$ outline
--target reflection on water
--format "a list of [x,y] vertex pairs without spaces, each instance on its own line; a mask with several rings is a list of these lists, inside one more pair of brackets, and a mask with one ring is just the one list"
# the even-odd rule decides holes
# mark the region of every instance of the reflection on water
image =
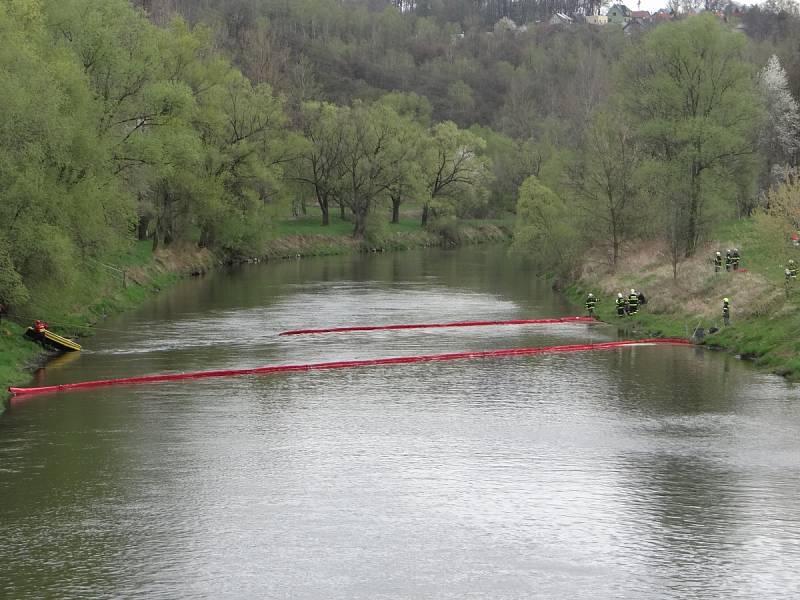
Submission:
[[[610,351],[172,383],[35,397],[16,405],[0,422],[0,596],[15,598],[65,597],[528,598],[795,597],[800,590],[796,567],[800,559],[800,411],[795,388],[724,355],[678,347],[638,347]],[[42,384],[160,372],[599,341],[615,338],[615,328],[577,325],[370,332],[301,337],[276,337],[283,329],[335,325],[551,317],[575,312],[497,249],[474,249],[285,262],[242,269],[187,283],[139,311],[107,323],[109,330],[86,342],[87,352],[68,364],[48,366]]]

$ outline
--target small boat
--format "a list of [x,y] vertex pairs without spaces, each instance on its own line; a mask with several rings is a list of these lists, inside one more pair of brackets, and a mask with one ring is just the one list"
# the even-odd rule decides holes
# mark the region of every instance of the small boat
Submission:
[[48,330],[48,324],[40,320],[36,320],[33,327],[28,327],[25,333],[26,336],[34,340],[38,341],[45,346],[61,351],[71,352],[76,351],[80,351],[82,347],[77,343],[67,338],[63,337]]

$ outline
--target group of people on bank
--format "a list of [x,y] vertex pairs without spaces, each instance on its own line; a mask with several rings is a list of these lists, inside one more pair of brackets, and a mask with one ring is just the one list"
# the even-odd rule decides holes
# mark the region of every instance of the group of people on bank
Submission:
[[[626,296],[621,292],[617,294],[616,302],[617,316],[622,317],[629,315],[635,315],[639,310],[641,306],[647,303],[647,299],[641,291],[638,292],[631,287],[630,294]],[[594,316],[596,305],[599,299],[591,292],[587,295],[585,306],[589,316]]]
[[724,261],[720,251],[717,251],[714,258],[714,268],[715,272],[720,272],[724,264],[724,266],[726,271],[738,271],[741,259],[738,248],[735,248],[726,250]]

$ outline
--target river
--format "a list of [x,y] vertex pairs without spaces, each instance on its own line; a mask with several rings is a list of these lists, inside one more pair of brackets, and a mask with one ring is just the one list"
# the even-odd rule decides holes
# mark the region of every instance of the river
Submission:
[[[798,388],[727,355],[688,347],[635,347],[616,350],[176,382],[41,395],[16,402],[0,420],[0,598],[297,598],[342,599],[436,598],[791,598],[800,595],[800,395]],[[616,340],[616,326],[554,325],[369,332],[278,338],[277,332],[298,327],[552,317],[579,312],[496,247],[309,259],[245,266],[183,283],[134,312],[107,320],[80,355],[65,355],[36,375],[40,385],[143,374]]]

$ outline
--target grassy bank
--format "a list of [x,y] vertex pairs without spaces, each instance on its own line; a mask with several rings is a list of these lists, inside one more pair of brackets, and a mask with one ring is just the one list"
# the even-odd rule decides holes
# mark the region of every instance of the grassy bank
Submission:
[[[23,337],[26,326],[35,318],[44,318],[55,332],[75,339],[91,335],[92,325],[108,315],[131,309],[183,277],[204,272],[214,267],[219,261],[208,252],[191,247],[171,248],[153,254],[150,242],[138,242],[127,252],[107,258],[107,262],[94,265],[66,293],[55,284],[41,286],[34,302],[11,315],[14,321],[4,319],[0,325],[0,415],[8,401],[7,387],[27,383],[33,370],[49,357],[41,347]],[[397,224],[383,224],[375,229],[363,240],[353,240],[351,222],[332,217],[329,227],[322,227],[317,216],[277,222],[262,256],[256,258],[268,260],[301,256],[316,256],[507,241],[510,237],[512,223],[504,220],[443,221],[422,230],[417,219],[406,219]]]
[[399,223],[382,223],[368,230],[363,240],[355,240],[352,236],[352,222],[332,216],[329,226],[321,227],[319,217],[306,217],[278,222],[275,227],[275,237],[267,243],[264,254],[267,259],[285,258],[301,256],[318,256],[361,252],[406,250],[416,248],[473,244],[509,241],[513,224],[512,220],[477,220],[471,221],[443,220],[432,224],[426,229],[421,229],[418,218],[401,219]]
[[[782,270],[790,257],[800,262],[800,250],[788,244],[776,250],[775,245],[764,242],[752,220],[742,220],[723,224],[714,231],[714,241],[703,246],[694,257],[679,264],[677,279],[673,279],[672,266],[666,249],[650,243],[629,249],[615,271],[600,263],[586,263],[578,283],[568,290],[573,299],[582,302],[589,290],[600,297],[597,316],[610,323],[623,321],[635,331],[650,335],[689,337],[697,327],[718,329],[716,333],[707,334],[701,343],[737,354],[752,360],[761,367],[794,380],[800,379],[800,282],[794,282],[787,290]],[[617,291],[627,295],[631,288],[643,291],[649,302],[635,317],[617,318],[614,303]],[[715,273],[711,262],[715,251],[738,247],[742,255],[741,271]],[[722,322],[722,300],[725,296],[731,300],[731,326],[725,327]]]
[[215,260],[211,253],[193,248],[173,248],[153,254],[151,242],[138,242],[128,252],[108,258],[108,263],[99,263],[82,275],[81,280],[62,290],[55,284],[45,284],[38,289],[33,302],[16,310],[0,324],[0,415],[6,406],[9,398],[7,387],[24,384],[30,380],[32,370],[43,364],[52,354],[43,350],[41,346],[24,337],[25,328],[37,317],[47,321],[54,332],[79,340],[92,334],[92,325],[109,315],[131,309],[186,276],[203,272],[213,267]]

